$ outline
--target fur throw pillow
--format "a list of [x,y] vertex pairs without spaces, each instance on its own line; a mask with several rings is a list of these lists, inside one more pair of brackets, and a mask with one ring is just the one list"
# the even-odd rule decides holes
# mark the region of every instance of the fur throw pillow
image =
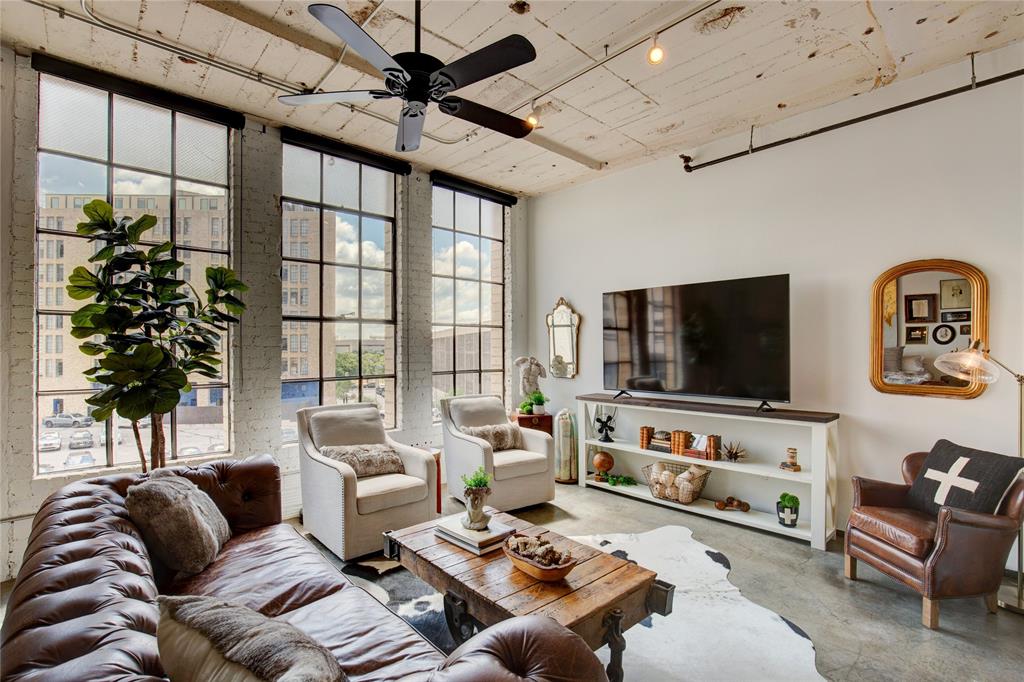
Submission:
[[328,446],[321,448],[320,452],[324,457],[347,464],[352,467],[358,478],[395,473],[404,474],[405,472],[401,458],[393,448],[385,444],[368,444],[364,445]]
[[196,575],[216,558],[224,544],[231,538],[230,526],[212,499],[195,484],[169,470],[157,469],[143,482],[128,488],[125,504],[132,522],[138,527],[149,551],[167,567],[184,575]]
[[513,449],[522,449],[523,445],[522,433],[518,424],[507,423],[505,424],[488,425],[476,427],[463,426],[459,428],[465,434],[485,440],[491,445],[493,451],[499,451]]
[[176,682],[344,682],[347,678],[332,653],[299,629],[286,622],[269,618],[247,607],[206,596],[159,596],[160,617],[157,634],[157,640],[161,664],[169,677]]

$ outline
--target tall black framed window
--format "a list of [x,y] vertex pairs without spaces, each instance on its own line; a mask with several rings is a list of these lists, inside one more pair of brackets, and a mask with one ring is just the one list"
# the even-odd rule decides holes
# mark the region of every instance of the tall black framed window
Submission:
[[478,196],[435,185],[433,189],[432,251],[433,395],[435,421],[439,420],[439,399],[447,396],[482,393],[502,395],[504,388],[504,285],[504,245],[507,231],[504,206]]
[[396,427],[395,303],[394,266],[396,174],[383,169],[305,147],[285,143],[283,147],[282,234],[282,289],[281,388],[282,438],[285,443],[297,440],[295,413],[300,408],[313,405],[370,402],[377,404],[387,429]]
[[[112,204],[116,216],[156,215],[158,222],[146,235],[148,244],[172,240],[176,257],[185,263],[179,274],[201,295],[206,290],[205,267],[230,264],[229,157],[230,127],[122,94],[43,73],[39,77],[38,161],[36,227],[37,311],[36,359],[37,363],[36,411],[38,424],[37,471],[41,473],[138,463],[138,456],[129,422],[116,416],[104,423],[93,423],[85,399],[98,388],[82,374],[95,360],[77,350],[81,341],[70,336],[70,316],[82,303],[65,296],[66,279],[75,266],[84,265],[99,246],[76,234],[77,223],[85,219],[81,208],[96,198]],[[165,417],[171,459],[230,451],[230,422],[228,337],[224,337],[221,349],[225,362],[221,379],[215,381],[195,376],[191,392],[182,394],[178,407]],[[139,424],[148,430],[148,420]]]

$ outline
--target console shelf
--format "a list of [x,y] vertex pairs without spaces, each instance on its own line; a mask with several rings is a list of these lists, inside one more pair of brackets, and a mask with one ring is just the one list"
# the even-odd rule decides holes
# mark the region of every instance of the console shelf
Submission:
[[[654,398],[615,398],[610,394],[595,393],[577,396],[578,418],[581,430],[579,450],[580,485],[611,492],[682,511],[710,517],[809,542],[815,548],[824,550],[829,539],[835,537],[836,477],[839,414],[783,409],[763,413],[752,407]],[[696,464],[713,470],[704,493],[706,498],[731,495],[751,502],[750,512],[718,511],[712,499],[701,498],[688,506],[654,497],[641,476],[643,466],[658,461]],[[685,428],[696,433],[716,433],[727,443],[738,435],[749,455],[741,462],[701,459],[642,449],[636,440],[640,424],[662,429]],[[638,486],[610,486],[582,473],[592,470],[591,459],[599,449],[611,453],[617,462],[612,472],[635,476]],[[782,526],[777,519],[773,503],[783,491],[797,494],[801,499],[800,519],[795,529]],[[614,409],[617,427],[611,443],[599,441],[593,420],[600,410],[606,414]],[[788,446],[798,447],[803,471],[793,472],[778,468]]]

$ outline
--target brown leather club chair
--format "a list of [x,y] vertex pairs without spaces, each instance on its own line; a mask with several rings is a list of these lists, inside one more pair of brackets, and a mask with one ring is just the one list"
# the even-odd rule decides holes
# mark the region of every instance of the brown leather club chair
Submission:
[[1002,578],[1008,555],[1024,517],[1024,478],[1018,479],[1003,500],[997,514],[985,514],[943,506],[936,517],[909,507],[907,494],[928,453],[919,452],[906,455],[902,465],[903,485],[853,477],[854,498],[845,538],[845,576],[855,581],[857,560],[865,561],[876,569],[914,589],[922,595],[922,624],[936,630],[939,618],[939,599],[983,596],[990,612],[997,612],[996,597]]

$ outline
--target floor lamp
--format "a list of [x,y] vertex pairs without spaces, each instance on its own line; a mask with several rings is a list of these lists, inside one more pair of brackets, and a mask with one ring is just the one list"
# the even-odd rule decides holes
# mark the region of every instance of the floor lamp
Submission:
[[[963,380],[988,384],[995,382],[999,377],[1000,368],[1016,378],[1019,388],[1018,417],[1018,456],[1024,457],[1024,374],[1015,372],[981,348],[981,340],[974,340],[966,350],[947,353],[939,356],[934,362],[935,367],[944,373]],[[1016,594],[1013,601],[999,599],[998,603],[1000,607],[1018,614],[1024,614],[1024,527],[1018,530],[1017,549]]]

